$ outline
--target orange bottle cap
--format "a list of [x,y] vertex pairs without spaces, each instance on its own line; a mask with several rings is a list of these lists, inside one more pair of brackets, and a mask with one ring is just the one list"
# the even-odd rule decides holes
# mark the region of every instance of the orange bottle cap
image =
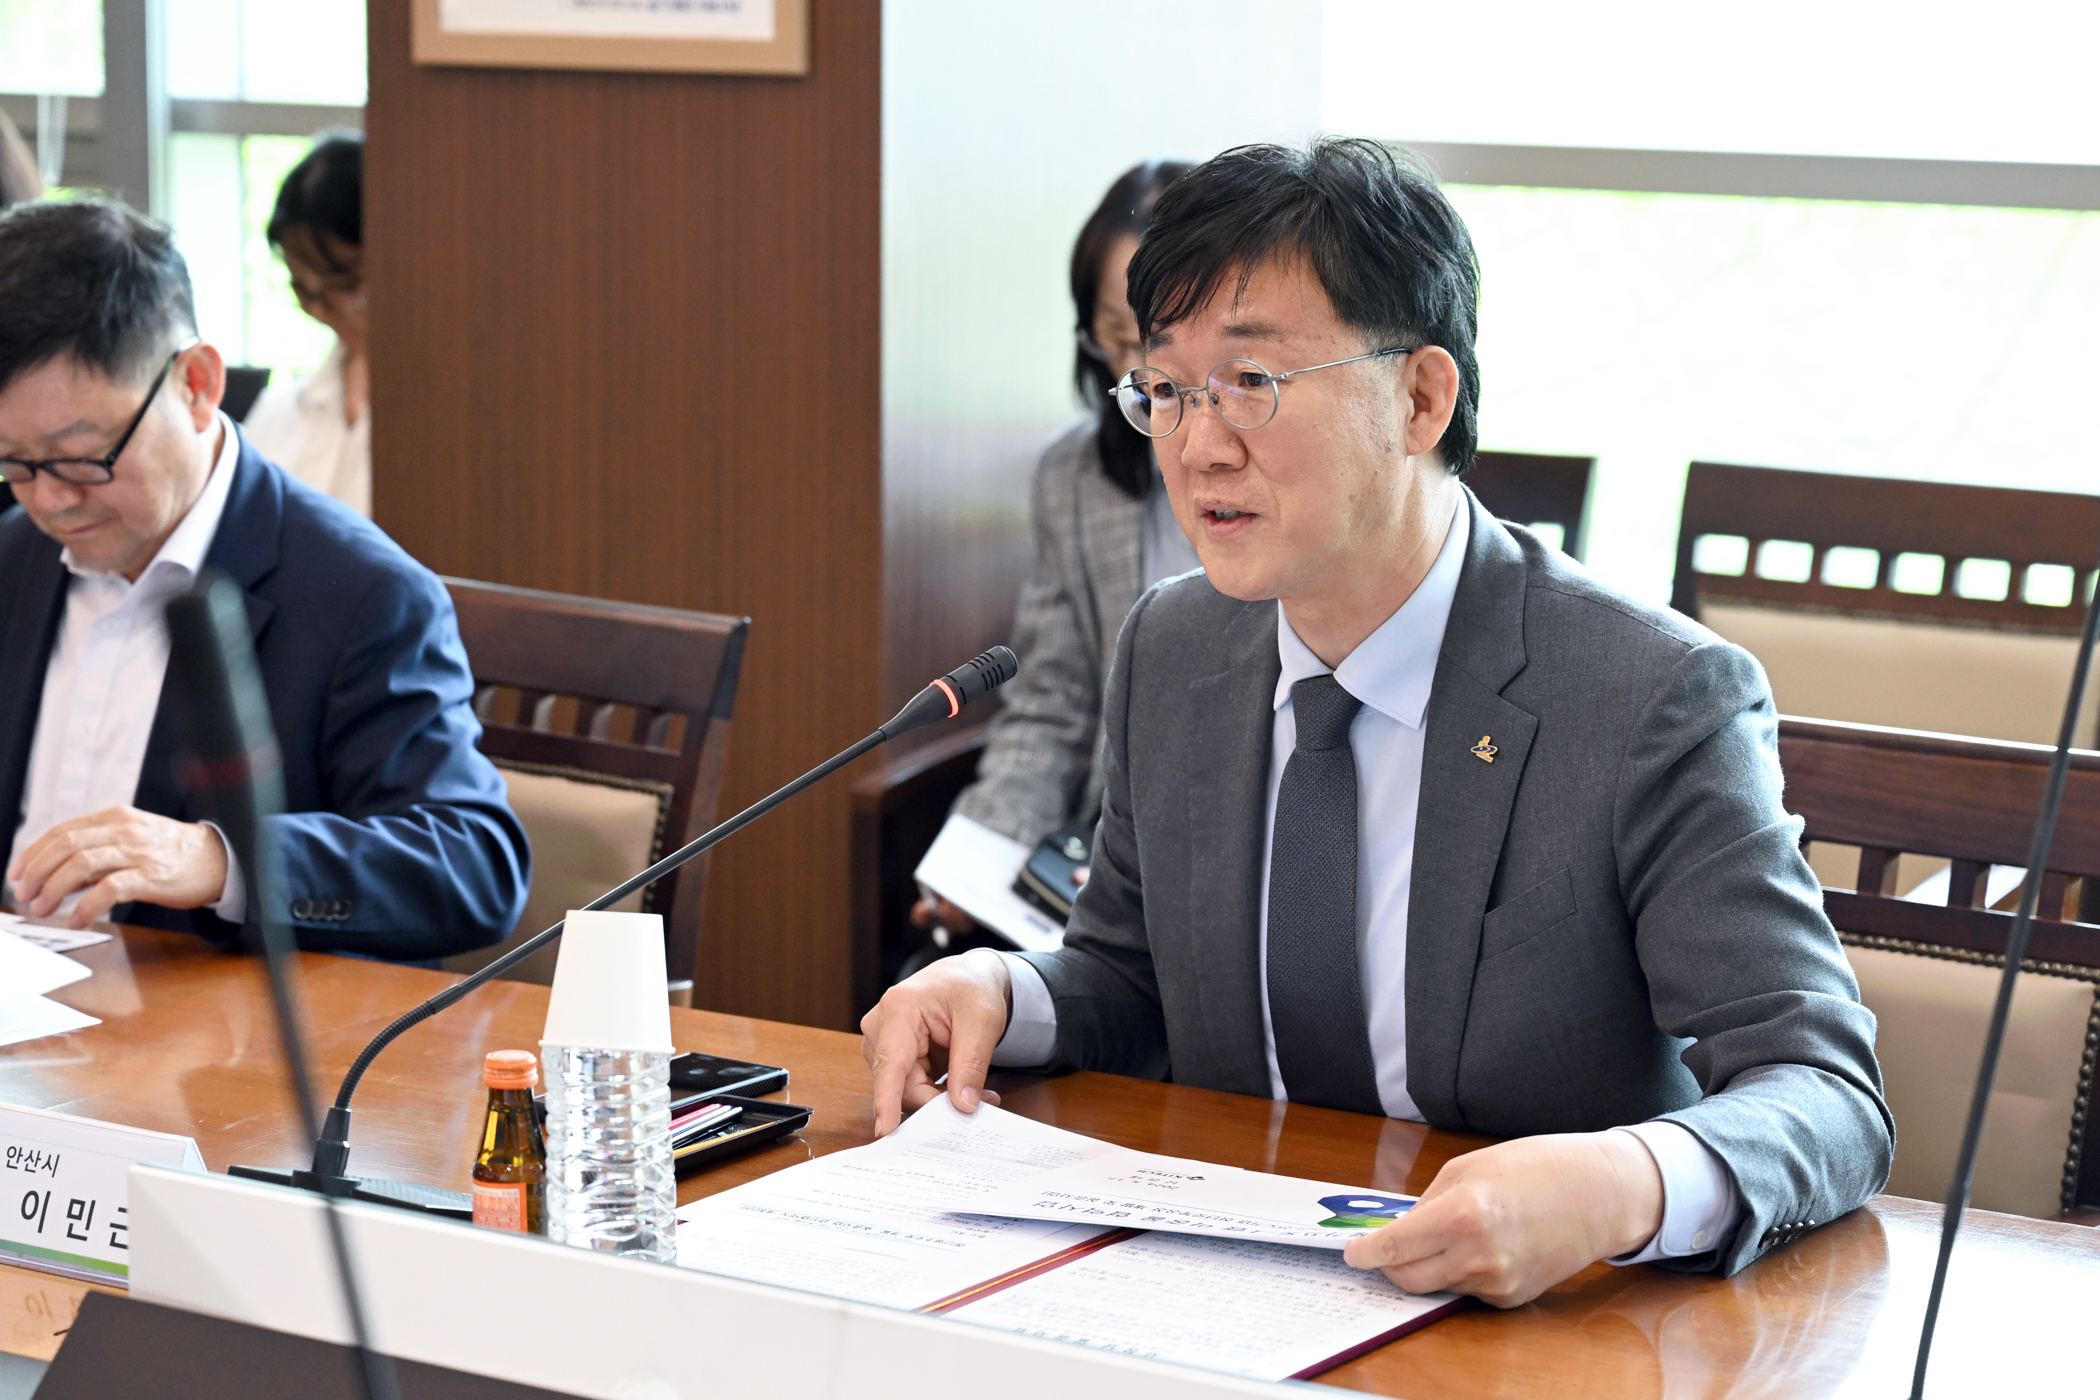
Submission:
[[539,1081],[537,1059],[530,1051],[516,1050],[505,1050],[487,1053],[484,1064],[484,1084],[492,1089],[525,1089],[534,1087]]

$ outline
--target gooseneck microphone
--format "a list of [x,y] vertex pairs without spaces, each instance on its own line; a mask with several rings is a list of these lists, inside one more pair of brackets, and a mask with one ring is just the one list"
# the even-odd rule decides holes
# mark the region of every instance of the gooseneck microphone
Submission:
[[1916,1355],[1911,1400],[1923,1400],[1931,1348],[1954,1244],[1969,1202],[1984,1123],[2003,1043],[2007,1034],[2014,990],[2029,940],[2067,782],[2069,761],[2100,625],[2100,570],[2095,570],[2093,595],[2089,599],[2058,741],[2048,772],[2017,914],[2008,937],[2003,972],[1980,1063],[1961,1148],[1945,1204],[1935,1270]]
[[[251,646],[245,602],[239,589],[223,576],[208,571],[192,589],[170,600],[164,609],[170,642],[168,670],[188,756],[181,776],[200,810],[220,829],[246,881],[248,920],[242,934],[253,952],[258,942],[267,962],[281,1040],[306,1134],[316,1132],[316,1101],[308,1070],[293,960],[297,948],[289,926],[274,912],[282,906],[282,852],[265,834],[266,820],[284,807],[281,762]],[[391,1359],[371,1349],[355,1272],[338,1213],[336,1192],[328,1195],[324,1212],[367,1400],[399,1400]]]
[[[231,1174],[278,1181],[376,1202],[429,1210],[443,1195],[396,1183],[362,1183],[347,1175],[351,1102],[364,1073],[380,1053],[399,1036],[557,940],[565,929],[565,919],[524,941],[470,975],[408,1011],[378,1033],[351,1064],[316,1139],[311,1169],[286,1173],[273,1169],[234,1167]],[[1007,646],[997,646],[930,683],[878,730],[582,907],[582,913],[606,909],[675,870],[798,793],[898,735],[957,716],[964,707],[1015,677],[1019,660]]]

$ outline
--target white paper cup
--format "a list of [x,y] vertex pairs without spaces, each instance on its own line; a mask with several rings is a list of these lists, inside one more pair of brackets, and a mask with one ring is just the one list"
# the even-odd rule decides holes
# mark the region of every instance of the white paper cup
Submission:
[[661,916],[654,914],[570,911],[560,945],[542,1044],[612,1050],[675,1053],[670,1030],[664,938]]

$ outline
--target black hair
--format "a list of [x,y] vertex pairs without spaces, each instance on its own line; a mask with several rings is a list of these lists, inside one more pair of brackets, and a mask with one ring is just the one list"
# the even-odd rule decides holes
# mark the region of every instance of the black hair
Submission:
[[139,377],[150,363],[165,356],[179,339],[197,333],[189,272],[168,228],[120,204],[91,200],[20,204],[0,214],[0,390],[24,373],[59,356],[70,356],[86,367],[119,381]]
[[1375,344],[1438,345],[1452,355],[1460,372],[1456,409],[1439,447],[1448,472],[1461,475],[1475,459],[1480,384],[1476,350],[1479,269],[1470,235],[1420,156],[1367,139],[1328,137],[1303,150],[1263,143],[1228,150],[1197,167],[1165,192],[1130,268],[1130,303],[1146,340],[1205,308],[1228,277],[1236,277],[1241,291],[1264,261],[1279,254],[1303,256],[1311,266],[1340,321],[1365,333]]
[[1186,161],[1149,161],[1133,167],[1117,178],[1081,230],[1074,246],[1070,267],[1070,284],[1075,313],[1074,383],[1081,397],[1098,412],[1096,440],[1105,476],[1132,499],[1143,499],[1150,489],[1153,467],[1152,441],[1132,428],[1113,403],[1113,373],[1092,342],[1092,330],[1099,300],[1102,269],[1110,247],[1124,234],[1144,235],[1160,195],[1170,183],[1194,167]]
[[340,128],[318,134],[312,149],[293,167],[282,184],[265,232],[270,245],[282,251],[288,236],[301,229],[307,233],[320,257],[331,260],[330,271],[341,272],[348,269],[334,265],[329,241],[350,248],[362,247],[362,132]]

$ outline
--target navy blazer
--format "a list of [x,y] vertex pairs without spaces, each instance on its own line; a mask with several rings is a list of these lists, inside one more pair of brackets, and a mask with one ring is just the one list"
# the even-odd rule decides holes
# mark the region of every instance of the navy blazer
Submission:
[[[530,879],[530,850],[499,773],[478,750],[471,675],[448,593],[436,576],[354,511],[294,480],[243,439],[225,511],[204,563],[242,587],[260,671],[283,759],[286,814],[273,821],[284,855],[287,909],[302,948],[424,960],[489,945],[510,934],[522,913]],[[68,578],[59,547],[17,509],[0,522],[0,808],[9,842],[22,819],[28,765],[48,661],[63,618]],[[133,806],[175,819],[198,819],[175,777],[176,733],[165,692],[152,729]],[[113,918],[232,941],[240,930],[205,910],[180,911],[141,902],[117,908]]]

